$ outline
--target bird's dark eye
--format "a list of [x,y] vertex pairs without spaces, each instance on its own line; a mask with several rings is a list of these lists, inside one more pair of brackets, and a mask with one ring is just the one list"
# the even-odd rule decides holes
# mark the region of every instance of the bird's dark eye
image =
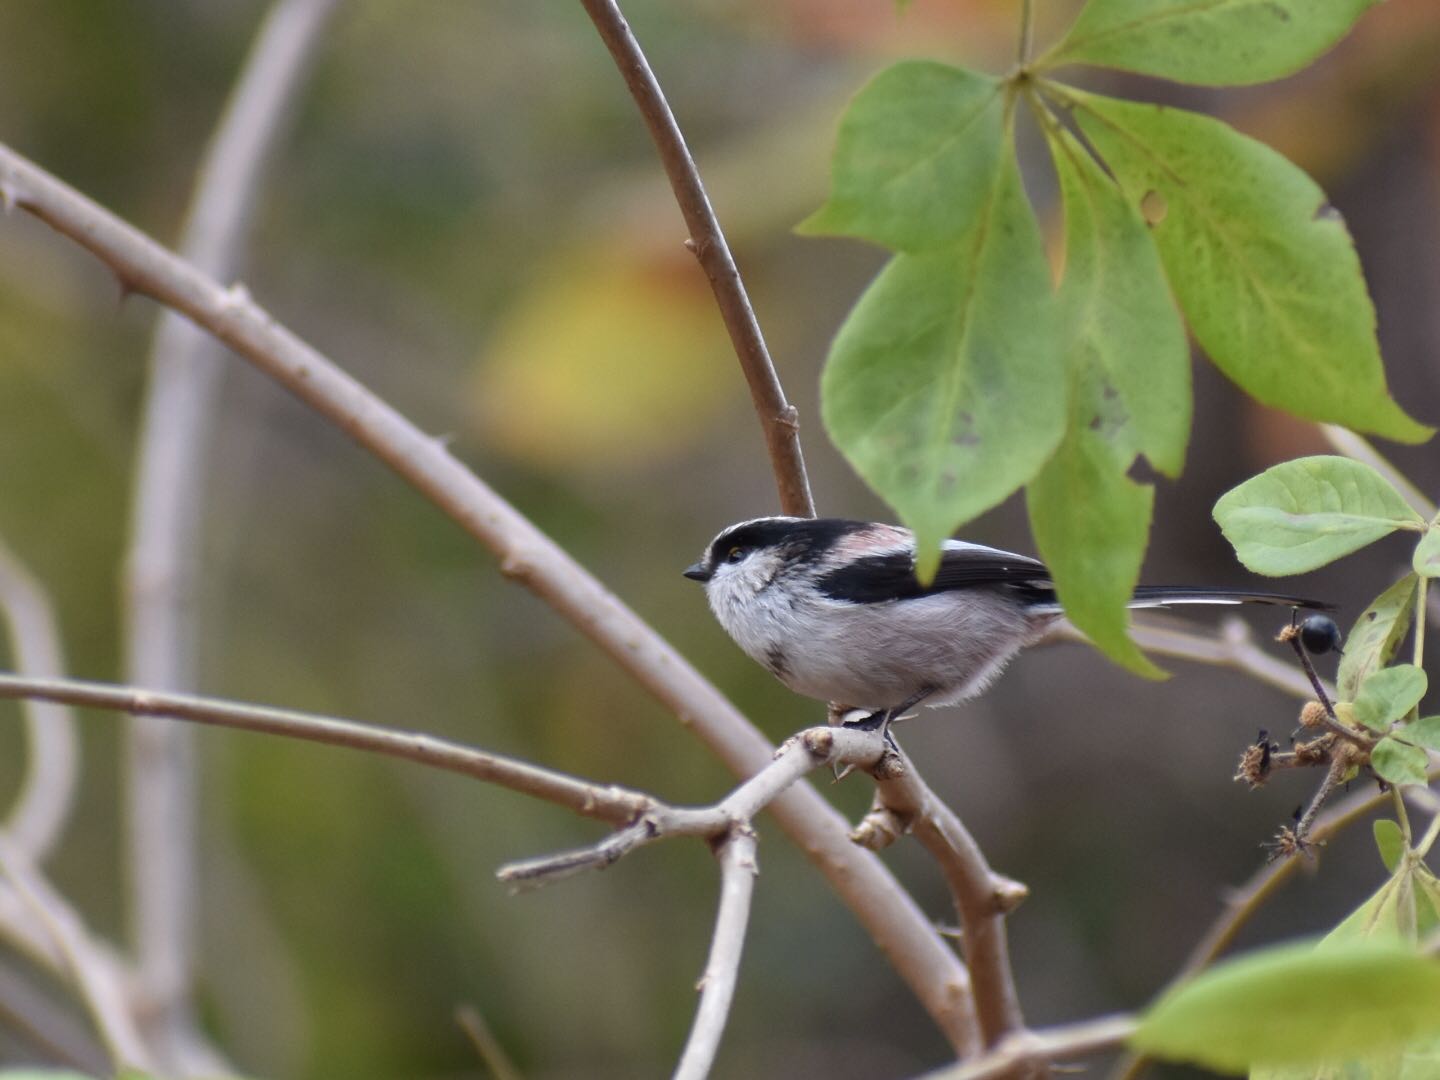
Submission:
[[724,561],[731,564],[740,562],[748,555],[751,549],[742,545],[735,545],[728,550],[725,556]]

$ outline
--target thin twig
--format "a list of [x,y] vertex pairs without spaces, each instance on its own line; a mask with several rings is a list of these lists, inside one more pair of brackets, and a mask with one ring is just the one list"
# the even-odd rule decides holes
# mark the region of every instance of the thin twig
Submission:
[[[761,769],[771,755],[770,743],[732,705],[663,639],[552,541],[451,455],[444,440],[431,438],[268,315],[240,288],[227,289],[0,143],[0,203],[22,208],[86,248],[112,269],[128,289],[149,295],[185,314],[342,429],[498,555],[502,571],[527,586],[586,635],[695,732],[728,768],[743,778]],[[779,823],[843,898],[958,1051],[970,1048],[974,1034],[967,1002],[969,976],[913,900],[878,859],[850,844],[845,819],[807,785],[797,785],[771,805]]]
[[0,964],[0,1021],[24,1043],[28,1043],[48,1060],[81,1070],[86,1075],[98,1076],[110,1071],[109,1059],[88,1028],[69,1011],[35,988],[33,972],[22,973],[7,964]]
[[1033,0],[1021,0],[1021,13],[1017,49],[1017,64],[1023,69],[1029,62],[1032,50],[1033,28]]
[[907,827],[938,863],[950,889],[961,922],[965,956],[973,984],[976,1010],[985,1047],[992,1048],[1025,1028],[1008,954],[1004,917],[1028,895],[1024,886],[992,871],[978,846],[952,809],[934,794],[909,759],[901,754],[901,767],[877,776],[877,803]]
[[656,146],[690,235],[686,246],[695,255],[707,277],[748,384],[764,434],[784,514],[813,517],[815,513],[799,439],[797,410],[788,403],[742,280],[683,135],[656,78],[615,0],[581,0],[621,73]]
[[[1138,646],[1149,653],[1202,663],[1235,668],[1260,681],[1302,698],[1310,698],[1313,692],[1304,673],[1268,653],[1255,644],[1251,630],[1243,620],[1232,616],[1222,622],[1218,634],[1139,623],[1132,625],[1131,636]],[[1063,622],[1050,636],[1056,640],[1086,641],[1084,634]]]
[[101,953],[72,908],[45,880],[26,854],[0,837],[0,872],[21,902],[32,908],[45,928],[61,958],[64,970],[85,1004],[108,1051],[117,1073],[131,1067],[143,1071],[152,1068],[152,1057],[142,1039],[128,1003],[127,988],[107,956]]
[[339,718],[231,702],[198,696],[154,691],[79,680],[39,680],[0,674],[0,698],[55,701],[79,706],[269,734],[376,753],[471,777],[554,803],[581,815],[615,823],[623,823],[647,812],[655,802],[647,795],[615,786],[592,783],[528,763],[428,735],[367,725]]
[[[43,862],[55,845],[68,818],[73,802],[79,763],[79,750],[74,718],[68,707],[32,701],[26,703],[25,714],[28,755],[20,791],[2,829],[10,842],[37,863]],[[46,592],[0,539],[0,616],[7,626],[14,666],[19,671],[38,678],[58,677],[65,669],[62,645],[52,605]]]
[[470,1040],[480,1058],[495,1080],[522,1080],[521,1074],[478,1010],[473,1005],[465,1004],[456,1009],[455,1020]]
[[[159,318],[151,355],[151,374],[140,437],[125,579],[125,676],[131,683],[170,690],[195,688],[200,523],[222,372],[220,351],[213,339],[176,313],[165,310]],[[141,718],[131,725],[128,751],[126,832],[132,930],[139,967],[139,986],[153,1012],[153,1030],[167,1044],[182,1040],[195,1028],[189,1004],[195,918],[196,863],[194,754],[188,729]],[[294,102],[337,0],[276,0],[262,24],[200,169],[179,249],[190,262],[218,280],[231,280],[237,271],[264,170],[286,131]]]
[[759,813],[790,790],[803,776],[825,765],[842,764],[870,767],[886,754],[886,745],[880,733],[849,728],[816,727],[799,732],[784,742],[770,763],[716,804],[703,807],[675,807],[653,799],[621,829],[591,846],[505,865],[496,874],[500,880],[519,890],[548,885],[582,872],[607,868],[639,847],[658,840],[682,836],[720,840],[740,825],[748,826]]
[[735,992],[757,871],[755,833],[746,825],[737,825],[716,852],[721,868],[721,893],[710,951],[699,986],[701,997],[693,1025],[674,1075],[675,1080],[703,1080],[708,1076],[716,1056]]
[[[1306,863],[1299,857],[1266,862],[1243,886],[1231,891],[1219,916],[1192,950],[1184,965],[1171,981],[1171,986],[1178,986],[1209,966],[1230,947],[1246,924]],[[1318,817],[1308,834],[1312,847],[1319,847],[1348,827],[1364,819],[1389,802],[1389,792],[1357,793],[1346,798]],[[1116,1080],[1137,1080],[1151,1063],[1148,1057],[1133,1055],[1120,1065],[1115,1074]],[[1440,778],[1440,768],[1429,772],[1427,779],[1432,783]]]
[[1012,1077],[1025,1066],[1065,1060],[1115,1048],[1130,1038],[1137,1026],[1136,1019],[1128,1015],[1113,1015],[1024,1034],[1008,1040],[977,1060],[954,1065],[925,1074],[920,1080],[997,1080]]

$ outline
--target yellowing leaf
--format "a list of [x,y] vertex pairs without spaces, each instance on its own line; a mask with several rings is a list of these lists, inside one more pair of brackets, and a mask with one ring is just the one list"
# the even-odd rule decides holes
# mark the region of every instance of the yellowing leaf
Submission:
[[707,284],[692,260],[628,260],[581,256],[551,263],[550,273],[525,294],[499,326],[472,383],[473,414],[484,437],[507,454],[545,467],[634,464],[660,453],[672,453],[700,436],[744,387]]

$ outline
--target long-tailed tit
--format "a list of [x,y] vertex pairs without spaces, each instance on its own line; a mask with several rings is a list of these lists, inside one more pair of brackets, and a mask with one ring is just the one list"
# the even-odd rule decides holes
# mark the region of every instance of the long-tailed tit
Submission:
[[[684,576],[704,583],[709,603],[720,623],[743,650],[798,694],[871,712],[863,726],[887,724],[921,702],[935,707],[964,700],[982,692],[1020,649],[1039,640],[1064,617],[1045,565],[1029,557],[958,540],[945,541],[938,573],[929,585],[921,585],[914,574],[914,534],[892,525],[848,520],[771,517],[737,523],[723,530]],[[1189,604],[1258,603],[1325,610],[1329,605],[1303,598],[1256,591],[1185,586],[1137,588],[1131,608]]]

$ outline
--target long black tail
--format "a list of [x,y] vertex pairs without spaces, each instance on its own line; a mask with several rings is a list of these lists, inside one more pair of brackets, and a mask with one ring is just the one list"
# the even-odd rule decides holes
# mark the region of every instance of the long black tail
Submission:
[[1334,605],[1316,600],[1255,590],[1214,588],[1199,586],[1141,586],[1136,589],[1129,606],[1133,608],[1149,608],[1185,604],[1233,605],[1251,603],[1324,611],[1334,610]]

